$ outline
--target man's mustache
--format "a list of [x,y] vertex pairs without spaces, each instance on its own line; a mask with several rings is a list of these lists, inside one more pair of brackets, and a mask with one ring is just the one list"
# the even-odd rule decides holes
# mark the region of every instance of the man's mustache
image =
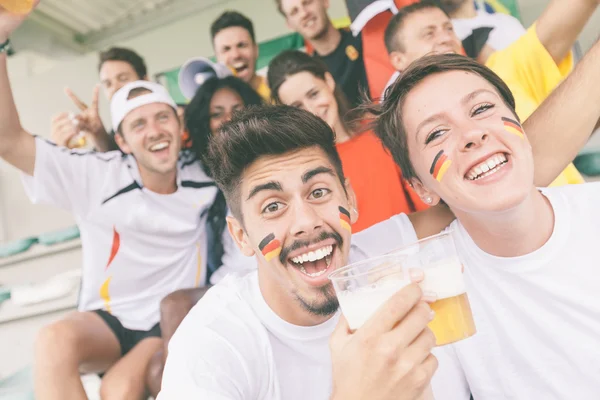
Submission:
[[311,240],[299,240],[295,241],[289,246],[283,248],[280,254],[280,261],[284,266],[290,253],[301,248],[310,246],[311,244],[315,244],[331,238],[335,240],[338,246],[343,246],[343,239],[339,233],[334,231],[332,232],[322,232],[315,238]]

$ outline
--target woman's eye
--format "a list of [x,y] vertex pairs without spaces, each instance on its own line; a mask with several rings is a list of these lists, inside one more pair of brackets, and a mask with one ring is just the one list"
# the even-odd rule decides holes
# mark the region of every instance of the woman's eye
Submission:
[[322,198],[328,194],[329,192],[330,194],[330,190],[322,188],[318,188],[320,189],[315,189],[313,192],[312,190],[311,197],[318,199]]
[[425,142],[425,144],[428,144],[439,137],[443,135],[446,131],[446,130],[439,129],[430,133]]
[[472,114],[472,116],[475,116],[480,114],[494,107],[494,105],[489,103],[485,104],[483,104],[476,107]]

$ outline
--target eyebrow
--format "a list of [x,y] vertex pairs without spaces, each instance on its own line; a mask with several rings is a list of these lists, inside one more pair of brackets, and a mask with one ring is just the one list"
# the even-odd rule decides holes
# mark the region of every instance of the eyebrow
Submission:
[[275,181],[271,181],[264,184],[258,185],[256,186],[251,190],[247,200],[249,200],[256,195],[262,191],[277,191],[281,192],[283,191],[282,187],[280,183]]
[[[468,94],[461,99],[461,104],[464,105],[468,103],[480,95],[484,93],[488,93],[493,94],[497,96],[496,93],[487,89],[478,89]],[[429,123],[434,122],[437,120],[442,119],[444,112],[438,113],[431,116],[426,119],[420,123],[417,127],[417,137],[420,136],[421,131],[422,127]]]
[[302,177],[302,183],[306,183],[311,179],[316,176],[322,174],[327,174],[332,176],[336,176],[335,175],[334,171],[330,168],[326,167],[318,167],[304,173]]

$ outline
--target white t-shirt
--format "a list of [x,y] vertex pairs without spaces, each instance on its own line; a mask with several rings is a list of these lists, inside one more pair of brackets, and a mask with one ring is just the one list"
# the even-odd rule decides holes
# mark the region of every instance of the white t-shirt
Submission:
[[[198,162],[187,163],[180,161],[177,174],[178,189],[174,194],[162,195],[143,188],[135,159],[118,152],[99,153],[67,149],[56,145],[36,137],[36,154],[34,176],[22,175],[26,191],[33,202],[53,205],[72,212],[80,228],[83,253],[83,275],[79,306],[80,311],[103,309],[111,312],[127,329],[148,330],[159,321],[159,304],[162,298],[175,290],[204,285],[206,278],[206,212],[214,200],[217,190],[215,184],[202,170]],[[243,256],[225,230],[223,237],[225,271],[256,267],[255,261]]]
[[[212,288],[188,314],[170,341],[169,354],[163,375],[162,391],[157,399],[162,400],[189,398],[220,400],[285,400],[328,399],[331,393],[331,364],[328,340],[337,322],[337,315],[320,325],[311,327],[302,327],[289,324],[274,313],[266,303],[259,290],[257,272],[242,277],[230,276]],[[350,260],[354,261],[391,251],[398,247],[416,240],[416,234],[406,215],[401,214],[352,236]],[[383,236],[389,239],[385,241],[372,240]]]
[[554,207],[555,225],[551,238],[541,248],[527,255],[511,258],[497,257],[487,254],[477,247],[457,220],[451,225],[458,252],[465,268],[464,275],[477,332],[474,336],[463,341],[436,349],[439,367],[433,381],[436,400],[468,400],[470,391],[477,400],[529,400],[533,399],[556,400],[596,400],[600,397],[600,247],[600,182],[551,188],[542,190]]
[[452,19],[455,32],[461,41],[467,38],[475,29],[484,27],[493,28],[487,40],[488,45],[495,50],[501,50],[507,47],[515,41],[527,31],[517,18],[503,13],[489,13],[483,10],[479,10],[476,17],[464,19]]

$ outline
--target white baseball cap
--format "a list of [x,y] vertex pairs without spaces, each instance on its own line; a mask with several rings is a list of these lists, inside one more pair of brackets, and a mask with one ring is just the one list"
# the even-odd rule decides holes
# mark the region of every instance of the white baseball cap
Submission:
[[[161,85],[153,82],[140,80],[140,81],[131,82],[120,88],[113,96],[110,104],[112,125],[115,132],[118,130],[119,126],[128,113],[144,105],[155,103],[161,103],[168,104],[176,110],[177,106],[167,90]],[[131,91],[138,88],[148,89],[152,93],[145,93],[129,99]]]

